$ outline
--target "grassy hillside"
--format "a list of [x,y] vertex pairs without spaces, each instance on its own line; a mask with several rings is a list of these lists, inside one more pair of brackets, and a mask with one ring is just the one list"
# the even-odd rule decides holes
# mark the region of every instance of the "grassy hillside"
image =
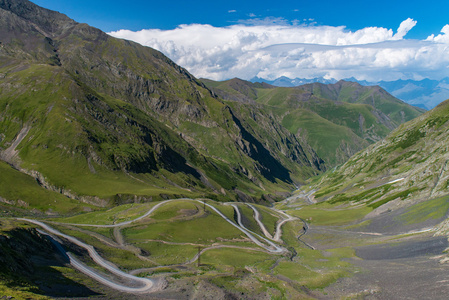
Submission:
[[[30,210],[34,214],[50,214],[60,213],[64,214],[73,213],[78,213],[82,211],[90,211],[96,207],[88,204],[80,205],[79,201],[73,199],[69,199],[59,193],[44,189],[39,185],[33,177],[22,173],[3,162],[0,162],[0,188],[2,195],[0,198],[3,216],[13,215],[30,214]],[[19,189],[17,183],[21,183]]]
[[447,173],[447,147],[445,143],[448,133],[448,124],[449,102],[446,101],[434,109],[413,120],[402,125],[394,131],[384,140],[372,145],[365,150],[357,154],[343,165],[315,179],[308,188],[315,190],[314,197],[316,201],[324,201],[336,204],[364,204],[375,210],[373,214],[399,210],[417,203],[436,203],[430,211],[445,203],[442,197],[446,197],[449,177]]
[[247,82],[237,79],[215,83],[207,79],[203,82],[225,99],[253,104],[258,103],[263,104],[265,108],[275,114],[280,123],[299,138],[306,140],[316,150],[318,155],[331,167],[344,162],[352,155],[363,149],[371,143],[378,141],[399,125],[420,115],[422,111],[404,103],[377,87],[363,87],[357,84],[342,81],[333,85],[313,84],[290,88],[275,87],[265,84]]

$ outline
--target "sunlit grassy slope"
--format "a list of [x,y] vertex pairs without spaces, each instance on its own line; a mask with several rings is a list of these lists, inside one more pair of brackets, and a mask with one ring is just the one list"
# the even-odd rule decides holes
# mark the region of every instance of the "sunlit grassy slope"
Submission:
[[[449,105],[447,100],[434,109],[413,120],[402,125],[390,134],[386,139],[371,146],[357,154],[344,164],[311,181],[310,185],[303,187],[308,191],[315,190],[313,196],[317,202],[325,201],[329,204],[340,205],[363,205],[381,213],[412,207],[410,211],[402,216],[406,223],[421,222],[427,219],[438,219],[444,217],[447,210],[448,178],[447,169],[447,147],[446,143],[448,132],[448,113]],[[418,211],[427,212],[423,215],[417,213]]]

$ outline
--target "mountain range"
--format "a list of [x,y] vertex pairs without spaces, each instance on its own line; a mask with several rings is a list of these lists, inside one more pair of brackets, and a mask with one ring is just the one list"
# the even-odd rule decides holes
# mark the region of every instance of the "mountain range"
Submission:
[[[394,96],[412,105],[428,110],[433,108],[443,101],[449,98],[449,78],[444,78],[440,80],[433,80],[429,79],[415,80],[407,79],[409,80],[383,81],[373,82],[362,80],[358,80],[355,78],[349,78],[344,80],[358,83],[365,86],[373,86],[377,85],[383,88]],[[286,87],[292,87],[315,82],[329,84],[337,83],[337,79],[326,79],[321,77],[310,79],[303,79],[299,78],[291,79],[284,76],[273,80],[266,80],[261,78],[255,77],[250,80],[252,82],[264,82],[275,86]]]
[[350,157],[370,144],[386,137],[388,133],[399,125],[420,115],[424,110],[409,105],[397,99],[378,86],[363,86],[355,82],[340,81],[333,84],[314,83],[302,85],[297,87],[278,87],[264,83],[253,83],[235,78],[224,82],[215,82],[207,79],[202,80],[212,91],[224,99],[243,103],[247,106],[256,104],[262,106],[272,114],[286,128],[300,139],[306,140],[326,163],[329,168],[345,162]]
[[[36,178],[44,186],[73,198],[88,199],[126,199],[135,195],[152,198],[167,194],[200,194],[218,197],[228,194],[245,199],[252,196],[260,198],[278,184],[289,186],[323,170],[325,165],[306,142],[300,141],[265,112],[257,109],[241,110],[220,99],[184,69],[176,65],[161,53],[135,43],[110,37],[98,29],[74,21],[62,14],[44,9],[24,0],[0,0],[0,75],[0,145],[3,160],[20,170]],[[113,182],[118,178],[125,182],[121,186]]]
[[[129,41],[114,38],[95,28],[79,23],[60,13],[42,8],[26,0],[0,0],[0,266],[0,295],[4,298],[45,299],[49,297],[124,299],[347,299],[446,298],[449,291],[447,283],[449,188],[449,99],[428,111],[401,101],[381,86],[351,80],[312,82],[297,80],[294,87],[280,87],[264,82],[251,82],[236,78],[221,82],[196,78],[158,51]],[[403,82],[391,85],[404,95],[414,95],[414,90],[444,89],[446,82]]]
[[[41,8],[27,1],[1,0],[0,44],[0,108],[0,149],[2,159],[16,169],[37,179],[42,186],[72,198],[90,202],[133,201],[137,199],[162,199],[172,195],[183,196],[202,195],[218,199],[227,198],[256,201],[276,198],[282,188],[286,192],[310,177],[347,160],[351,155],[385,136],[400,124],[419,115],[422,111],[405,104],[380,89],[363,87],[340,82],[330,86],[323,85],[292,89],[277,89],[270,85],[258,90],[248,82],[232,81],[229,86],[238,94],[238,101],[214,87],[207,81],[201,82],[159,52],[132,42],[114,38],[86,24],[80,24],[61,14]],[[124,183],[115,184],[117,178]]]

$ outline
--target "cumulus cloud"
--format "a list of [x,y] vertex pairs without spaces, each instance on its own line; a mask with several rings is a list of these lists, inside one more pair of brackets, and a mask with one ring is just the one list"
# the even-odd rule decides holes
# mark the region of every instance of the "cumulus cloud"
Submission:
[[441,33],[443,33],[436,36],[433,35],[433,34],[427,38],[427,41],[433,41],[433,42],[449,44],[449,25],[446,25],[442,28]]
[[447,76],[449,61],[449,25],[445,26],[439,35],[432,35],[423,41],[403,39],[418,22],[410,18],[403,21],[395,33],[390,29],[379,27],[369,27],[354,31],[349,31],[343,26],[318,26],[290,24],[282,19],[252,20],[253,25],[243,24],[221,27],[200,24],[182,25],[172,30],[161,30],[155,29],[136,31],[123,30],[109,33],[113,36],[131,40],[156,49],[162,52],[196,76],[219,80],[237,77],[248,79],[256,76],[268,79],[274,79],[281,76],[307,78],[322,76],[339,79],[353,76],[359,79],[376,80],[394,80],[400,78],[436,77]]
[[398,29],[396,34],[394,36],[395,39],[402,39],[417,23],[418,22],[410,18],[408,18],[401,23]]

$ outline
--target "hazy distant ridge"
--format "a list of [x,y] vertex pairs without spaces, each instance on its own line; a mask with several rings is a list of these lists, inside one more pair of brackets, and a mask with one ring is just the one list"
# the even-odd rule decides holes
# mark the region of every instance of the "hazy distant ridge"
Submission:
[[[402,80],[390,81],[370,82],[363,80],[358,80],[352,77],[343,80],[356,82],[362,85],[369,86],[378,85],[383,88],[394,96],[412,105],[427,109],[431,109],[449,98],[449,78],[444,78],[440,80],[423,79],[419,81],[415,80]],[[322,77],[309,79],[299,78],[291,79],[284,76],[273,80],[268,80],[261,78],[255,77],[250,80],[252,82],[262,82],[281,87],[292,87],[305,84],[317,82],[327,84],[332,84],[338,81],[335,79],[326,79]]]

